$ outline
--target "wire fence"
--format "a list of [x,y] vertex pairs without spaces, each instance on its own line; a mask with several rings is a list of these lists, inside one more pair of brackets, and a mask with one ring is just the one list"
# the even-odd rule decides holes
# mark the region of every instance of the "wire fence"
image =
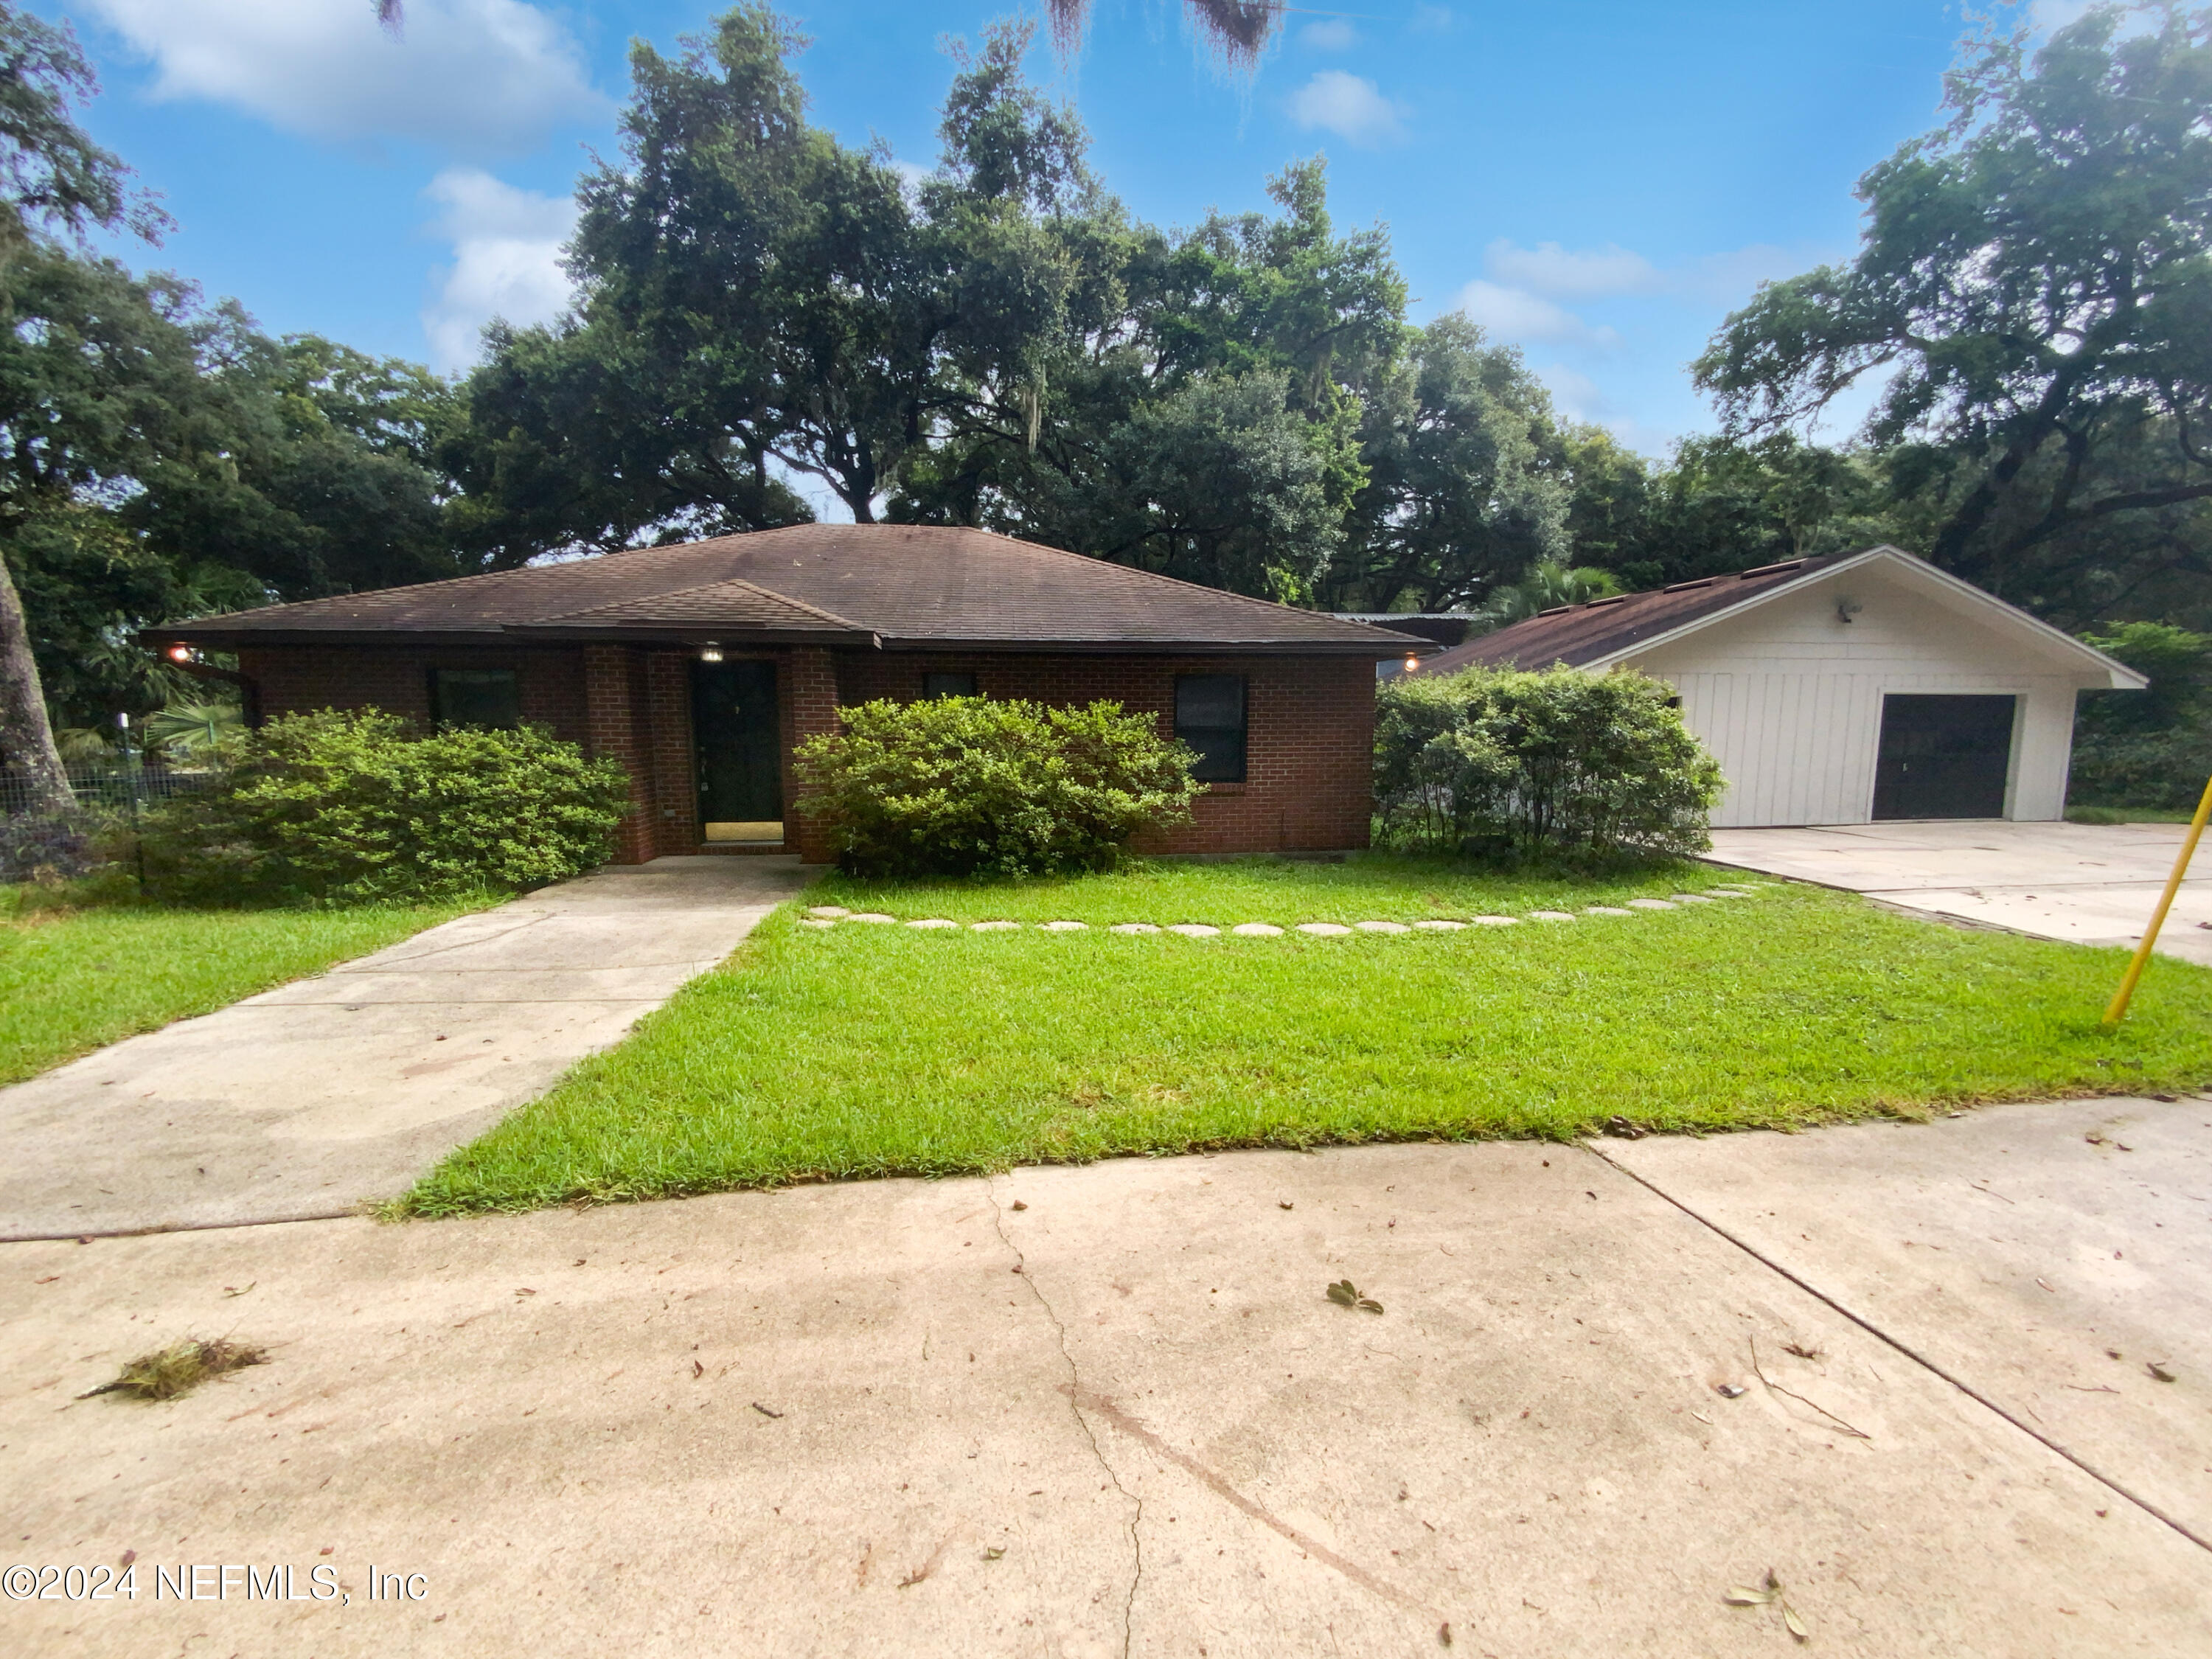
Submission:
[[[70,765],[65,769],[76,802],[81,807],[131,818],[148,805],[209,787],[218,775],[214,770],[175,769],[158,763],[148,764]],[[0,773],[0,822],[41,813],[44,801],[28,778],[15,773]]]

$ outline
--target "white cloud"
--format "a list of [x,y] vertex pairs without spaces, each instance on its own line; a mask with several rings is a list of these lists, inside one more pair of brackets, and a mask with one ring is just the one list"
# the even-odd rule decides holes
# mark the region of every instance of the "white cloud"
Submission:
[[2048,33],[2078,21],[2089,11],[2099,0],[2034,0],[2029,9],[2030,27],[2038,33]]
[[1319,128],[1336,133],[1356,144],[1366,146],[1404,138],[1404,107],[1384,97],[1371,81],[1339,70],[1322,70],[1291,94],[1288,106],[1293,119],[1303,128]]
[[1547,299],[1516,288],[1477,280],[1468,283],[1457,296],[1457,308],[1492,334],[1510,340],[1609,346],[1618,343],[1619,336],[1610,327],[1594,327],[1578,316]]
[[577,208],[569,198],[550,198],[512,186],[476,168],[455,168],[439,174],[424,192],[442,208],[434,229],[453,246],[453,264],[445,272],[440,291],[422,318],[435,367],[448,373],[467,367],[479,357],[481,330],[496,316],[519,325],[551,320],[569,305],[573,287],[559,264],[562,246],[574,232]]
[[203,98],[246,110],[287,131],[327,141],[413,138],[474,155],[526,149],[562,118],[594,112],[605,100],[589,87],[576,44],[562,24],[525,0],[407,0],[404,37],[397,40],[381,30],[368,0],[79,0],[157,67],[153,94],[161,99]]
[[1503,239],[1491,242],[1486,252],[1486,266],[1499,281],[1534,294],[1571,298],[1588,298],[1650,291],[1662,284],[1660,274],[1644,256],[1610,244],[1594,251],[1568,251],[1557,242],[1545,242],[1528,250]]
[[1303,44],[1318,51],[1338,52],[1347,50],[1358,43],[1360,37],[1352,22],[1343,19],[1328,19],[1306,25],[1300,32],[1299,38]]

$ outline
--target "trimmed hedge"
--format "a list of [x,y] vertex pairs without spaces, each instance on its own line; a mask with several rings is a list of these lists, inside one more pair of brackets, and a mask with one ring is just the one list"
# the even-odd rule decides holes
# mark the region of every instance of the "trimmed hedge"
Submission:
[[1140,830],[1188,821],[1190,803],[1204,788],[1190,778],[1191,751],[1160,736],[1152,717],[1125,714],[1115,702],[1061,709],[1024,701],[956,697],[903,704],[881,700],[841,710],[845,732],[811,738],[797,753],[799,775],[809,790],[799,805],[820,815],[844,868],[875,875],[982,874],[1019,876],[1111,866],[1128,839]]
[[430,901],[475,892],[526,890],[603,864],[613,850],[613,831],[629,807],[626,775],[612,760],[586,761],[578,748],[538,730],[444,729],[425,735],[398,717],[374,710],[290,714],[222,744],[224,778],[213,787],[165,803],[149,816],[142,842],[149,893],[183,903],[328,905]]
[[1684,726],[1665,684],[1634,673],[1587,674],[1563,667],[1537,672],[1476,668],[1443,677],[1407,676],[1387,682],[1377,690],[1376,805],[1384,839],[1399,846],[1518,857],[1620,854],[1688,854],[1707,847],[1706,818],[1723,787],[1720,769]]

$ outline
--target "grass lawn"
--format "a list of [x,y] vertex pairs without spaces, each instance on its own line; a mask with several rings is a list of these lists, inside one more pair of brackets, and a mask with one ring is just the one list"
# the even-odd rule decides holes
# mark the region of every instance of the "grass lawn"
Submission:
[[994,1171],[1020,1163],[1239,1146],[1582,1133],[1614,1114],[1670,1131],[1787,1127],[2008,1097],[2191,1086],[2212,1079],[2212,969],[2155,960],[2125,1028],[2107,1036],[2095,1024],[2125,960],[2122,953],[1936,926],[1813,886],[1764,885],[1752,896],[1660,912],[1395,936],[1242,938],[1111,935],[1101,924],[1394,920],[1582,908],[1723,884],[1721,872],[1683,866],[1605,883],[1488,877],[1376,856],[1341,864],[1160,865],[1131,873],[1019,887],[823,881],[806,900],[917,918],[1088,921],[1086,933],[922,931],[850,922],[810,929],[791,906],[768,919],[731,962],[691,984],[619,1047],[580,1065],[552,1092],[450,1157],[395,1208],[416,1215],[684,1194],[817,1178]]
[[15,1082],[115,1040],[214,1009],[387,945],[481,905],[373,908],[328,912],[193,910],[139,903],[52,904],[19,888],[0,886],[0,1085]]
[[2081,824],[2105,825],[2136,823],[2187,823],[2193,818],[2193,809],[2176,810],[2141,807],[2069,806],[2065,813],[2067,821]]

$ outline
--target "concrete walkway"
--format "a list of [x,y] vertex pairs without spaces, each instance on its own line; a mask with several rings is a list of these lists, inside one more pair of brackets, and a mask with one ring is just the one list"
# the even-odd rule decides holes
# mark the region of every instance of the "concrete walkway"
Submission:
[[[0,1248],[0,1488],[11,1493],[9,1561],[137,1566],[138,1601],[0,1607],[14,1652],[83,1659],[170,1651],[434,1655],[1368,1656],[1454,1655],[1766,1656],[1796,1650],[1778,1608],[1723,1604],[1773,1569],[1819,1653],[1894,1659],[2197,1653],[2212,1623],[2211,1463],[2212,1101],[2003,1107],[1933,1124],[1565,1147],[1516,1142],[1253,1153],[1015,1171],[999,1180],[872,1182],[513,1218],[380,1226],[360,1220]],[[136,1352],[189,1332],[269,1344],[271,1360],[164,1406],[76,1397]],[[351,1601],[246,1600],[243,1566],[292,1566],[297,1597],[321,1566]],[[151,1600],[151,1571],[232,1563],[224,1601]],[[1333,1305],[1323,1286],[1346,1276],[1384,1305],[1379,1316]],[[371,1566],[402,1594],[370,1600]]]
[[575,1060],[610,1045],[689,979],[725,957],[765,914],[805,884],[796,858],[692,857],[604,871],[451,922],[325,973],[108,1048],[0,1092],[0,1240],[228,1224],[345,1214],[362,1200],[391,1195],[513,1108],[538,1096]]
[[[2176,824],[2098,825],[1970,820],[1874,823],[1827,827],[1713,830],[1712,862],[1852,890],[1904,908],[2069,942],[2133,948],[2138,942],[2178,853],[2185,826]],[[2159,953],[2212,965],[2212,845],[2201,848],[2160,935]]]

